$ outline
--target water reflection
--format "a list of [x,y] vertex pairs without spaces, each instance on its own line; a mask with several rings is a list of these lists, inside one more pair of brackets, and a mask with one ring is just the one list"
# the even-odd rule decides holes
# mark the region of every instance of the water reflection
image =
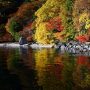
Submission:
[[[7,49],[0,49],[0,90],[22,90],[21,87],[20,80],[17,75],[11,74],[10,75],[10,71],[7,69],[7,65],[6,61],[8,57],[9,53],[8,53]],[[7,55],[6,53],[7,50]]]
[[[89,56],[81,55],[73,55],[66,52],[62,53],[58,50],[54,49],[42,49],[32,50],[31,48],[27,48],[7,49],[7,50],[2,48],[1,50],[0,48],[0,88],[1,86],[0,90],[81,90],[86,90],[90,89],[90,58]],[[2,88],[4,89],[1,89]]]

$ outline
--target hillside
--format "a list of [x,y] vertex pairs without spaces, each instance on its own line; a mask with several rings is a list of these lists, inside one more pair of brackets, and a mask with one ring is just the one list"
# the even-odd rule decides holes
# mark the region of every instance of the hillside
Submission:
[[18,41],[20,37],[22,35],[27,38],[28,41],[35,41],[42,44],[49,44],[54,43],[57,41],[66,42],[72,40],[80,41],[81,42],[85,42],[90,41],[90,0],[0,0],[0,42],[7,41]]

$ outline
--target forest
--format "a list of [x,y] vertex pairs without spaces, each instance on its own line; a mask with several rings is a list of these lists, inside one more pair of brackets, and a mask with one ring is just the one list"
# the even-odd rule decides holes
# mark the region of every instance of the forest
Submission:
[[55,41],[67,42],[71,40],[75,41],[84,42],[89,42],[90,40],[90,0],[0,0],[0,42],[17,42],[21,36],[24,36],[28,41],[29,42],[35,42],[33,41],[43,44],[49,44],[57,42]]

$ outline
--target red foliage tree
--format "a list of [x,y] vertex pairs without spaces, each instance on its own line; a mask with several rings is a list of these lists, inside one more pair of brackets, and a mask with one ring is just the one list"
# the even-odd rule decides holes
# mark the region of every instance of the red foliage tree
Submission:
[[80,35],[76,37],[76,41],[77,40],[81,42],[85,42],[89,40],[89,36],[87,35]]
[[61,31],[65,28],[62,26],[62,22],[60,17],[55,17],[51,19],[48,21],[48,23],[46,27],[49,29],[47,30],[54,30],[54,29],[60,32]]

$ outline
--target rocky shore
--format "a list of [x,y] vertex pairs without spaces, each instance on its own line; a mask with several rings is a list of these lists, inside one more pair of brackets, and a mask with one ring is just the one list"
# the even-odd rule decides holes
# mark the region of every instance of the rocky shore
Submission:
[[8,48],[13,47],[29,47],[37,49],[40,48],[55,48],[61,51],[62,52],[76,53],[82,53],[89,52],[90,50],[90,42],[80,43],[81,42],[71,41],[70,42],[64,43],[59,42],[58,44],[50,44],[46,45],[38,44],[34,43],[30,44],[19,45],[19,43],[2,43],[1,42],[0,47],[10,47]]
[[61,51],[67,51],[71,53],[80,53],[89,52],[90,50],[90,42],[86,42],[84,43],[73,41],[71,41],[64,44],[61,44],[61,43],[57,45],[58,49],[59,47]]

